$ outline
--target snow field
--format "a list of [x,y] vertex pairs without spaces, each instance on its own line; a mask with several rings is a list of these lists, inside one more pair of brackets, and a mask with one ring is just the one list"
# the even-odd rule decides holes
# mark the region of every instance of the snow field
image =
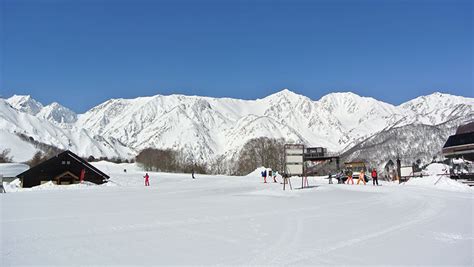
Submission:
[[456,265],[473,266],[473,192],[456,192],[421,186],[401,186],[389,183],[377,187],[370,185],[329,185],[324,177],[310,178],[311,189],[299,189],[301,180],[292,179],[294,190],[282,191],[282,184],[264,184],[259,176],[233,177],[226,176],[196,175],[197,179],[192,181],[190,174],[150,173],[150,187],[143,187],[143,171],[130,164],[117,165],[103,162],[93,164],[111,175],[113,183],[106,186],[84,186],[65,191],[62,186],[49,186],[49,190],[32,190],[28,192],[2,194],[0,198],[1,210],[1,265],[111,265],[348,265]]

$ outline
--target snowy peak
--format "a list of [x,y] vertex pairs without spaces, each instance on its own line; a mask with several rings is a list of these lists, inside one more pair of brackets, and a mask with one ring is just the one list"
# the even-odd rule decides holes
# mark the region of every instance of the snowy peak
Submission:
[[77,114],[71,110],[63,106],[56,102],[54,102],[46,106],[45,106],[31,97],[30,95],[15,95],[6,100],[12,107],[21,112],[29,114],[37,117],[43,119],[47,120],[54,123],[67,124],[76,122],[77,118]]
[[[329,94],[321,98],[317,103],[318,107],[322,110],[338,119],[347,130],[360,126],[361,123],[367,121],[375,121],[381,118],[385,118],[397,112],[395,107],[392,105],[375,99],[370,97],[363,97],[350,92],[340,92]],[[379,129],[379,127],[384,125],[379,125],[375,128]]]
[[471,98],[456,96],[437,92],[426,96],[421,96],[405,103],[401,104],[399,107],[401,113],[412,118],[419,123],[435,125],[446,121],[450,118],[460,118],[464,117],[467,119],[474,119],[474,98]]
[[284,89],[280,91],[263,98],[264,101],[273,102],[285,102],[296,103],[302,101],[312,101],[307,97],[293,92],[288,89]]
[[337,93],[332,93],[325,95],[317,102],[324,106],[330,110],[335,109],[345,109],[347,112],[352,113],[356,111],[358,107],[365,106],[381,105],[382,106],[390,109],[394,107],[393,105],[377,100],[371,97],[366,97],[360,96],[351,92],[335,92]]
[[421,96],[400,105],[402,109],[410,110],[419,114],[426,114],[432,112],[436,109],[447,108],[453,107],[457,105],[474,105],[474,99],[470,98],[457,96],[438,92],[425,96]]
[[46,119],[52,122],[59,123],[72,123],[76,122],[77,118],[77,114],[71,110],[63,106],[56,102],[53,102],[53,103],[42,108],[41,110],[36,116],[41,118]]
[[33,115],[35,115],[39,113],[43,107],[43,105],[34,99],[29,95],[15,95],[7,99],[7,101],[11,106],[20,111],[26,113]]

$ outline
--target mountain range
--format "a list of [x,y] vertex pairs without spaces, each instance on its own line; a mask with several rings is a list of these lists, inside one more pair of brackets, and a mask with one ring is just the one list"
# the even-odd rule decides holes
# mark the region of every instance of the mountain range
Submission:
[[45,106],[29,96],[13,96],[6,99],[0,98],[0,150],[9,148],[15,161],[27,161],[38,148],[30,140],[64,149],[69,149],[85,157],[132,158],[141,150],[148,147],[181,150],[194,161],[211,163],[218,158],[234,159],[248,140],[259,137],[282,138],[291,143],[302,143],[308,146],[322,146],[331,151],[342,153],[346,159],[369,158],[376,164],[382,164],[389,157],[398,154],[410,161],[416,158],[427,160],[438,154],[444,141],[460,124],[474,120],[474,98],[438,93],[419,97],[397,106],[368,97],[364,97],[348,92],[329,94],[316,101],[286,89],[263,98],[254,100],[177,95],[160,95],[130,99],[111,99],[80,115],[56,102]]

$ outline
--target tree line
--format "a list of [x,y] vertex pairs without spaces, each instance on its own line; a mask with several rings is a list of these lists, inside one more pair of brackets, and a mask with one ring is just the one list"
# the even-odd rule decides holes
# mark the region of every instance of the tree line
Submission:
[[193,160],[187,157],[184,152],[170,149],[165,149],[147,148],[143,150],[136,156],[135,161],[142,166],[145,171],[177,172],[188,173],[192,172],[204,174],[207,173],[207,169],[205,165],[201,163],[193,162]]
[[[197,162],[189,158],[189,154],[181,150],[147,148],[141,151],[135,158],[129,159],[124,159],[117,157],[110,158],[102,157],[96,158],[92,155],[84,159],[90,162],[103,160],[118,163],[132,163],[137,162],[146,171],[177,172],[189,173],[192,171],[199,173],[225,174],[232,175],[245,175],[253,171],[259,167],[264,166],[280,172],[284,172],[285,160],[284,149],[285,139],[275,139],[264,137],[260,137],[249,140],[240,151],[236,153],[233,157],[219,156],[211,162]],[[42,149],[35,153],[33,157],[25,163],[32,167],[41,163],[59,153],[65,151],[53,146],[47,145],[31,139],[26,136],[18,135],[22,138],[34,143],[36,147]],[[324,174],[335,171],[335,164],[331,162],[317,165],[317,173]],[[0,163],[13,162],[8,148],[0,152]],[[415,171],[419,171],[423,167],[421,159],[418,159],[412,164]],[[342,156],[340,168],[343,168],[343,162],[348,159]]]

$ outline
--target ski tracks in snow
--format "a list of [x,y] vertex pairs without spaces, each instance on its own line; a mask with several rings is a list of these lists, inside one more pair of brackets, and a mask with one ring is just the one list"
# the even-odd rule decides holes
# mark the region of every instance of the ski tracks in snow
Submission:
[[[301,208],[294,211],[300,214],[303,212],[310,215],[303,218],[298,216],[286,216],[285,223],[281,230],[280,235],[276,242],[269,244],[261,244],[260,246],[265,249],[258,252],[253,258],[246,262],[246,264],[253,265],[284,265],[287,260],[295,257],[293,256],[299,253],[298,249],[300,238],[305,232],[305,219],[316,219],[325,216],[325,214],[315,214],[311,212],[316,212],[322,208],[319,206],[315,206],[311,208]],[[367,207],[375,205],[384,197],[381,193],[368,198],[355,201],[353,200],[326,204],[325,208],[337,209],[341,207],[345,207],[349,205],[358,205],[363,203]],[[342,218],[348,215],[346,214],[338,214],[332,216]],[[349,213],[355,214],[356,210]]]
[[[379,239],[410,227],[416,224],[422,223],[433,218],[444,206],[442,201],[435,199],[431,199],[427,200],[420,196],[407,197],[404,201],[416,201],[421,204],[404,214],[399,216],[401,222],[394,222],[393,226],[381,227],[384,229],[373,232],[362,233],[357,237],[353,237],[346,240],[330,244],[324,248],[303,247],[298,243],[299,238],[304,231],[304,221],[318,216],[310,216],[302,218],[298,221],[296,231],[293,232],[292,237],[286,240],[285,245],[278,249],[274,248],[273,255],[265,255],[252,263],[276,265],[296,265],[319,264],[331,264],[330,257],[321,257],[327,254],[337,251],[343,250],[348,247],[355,247],[369,240],[377,238]],[[382,205],[383,201],[379,203],[374,203],[371,205]],[[363,262],[354,262],[354,264],[363,264]],[[350,260],[357,261],[357,257]],[[354,212],[360,211],[356,209]],[[407,218],[411,219],[404,221]],[[365,230],[370,231],[370,229]]]

